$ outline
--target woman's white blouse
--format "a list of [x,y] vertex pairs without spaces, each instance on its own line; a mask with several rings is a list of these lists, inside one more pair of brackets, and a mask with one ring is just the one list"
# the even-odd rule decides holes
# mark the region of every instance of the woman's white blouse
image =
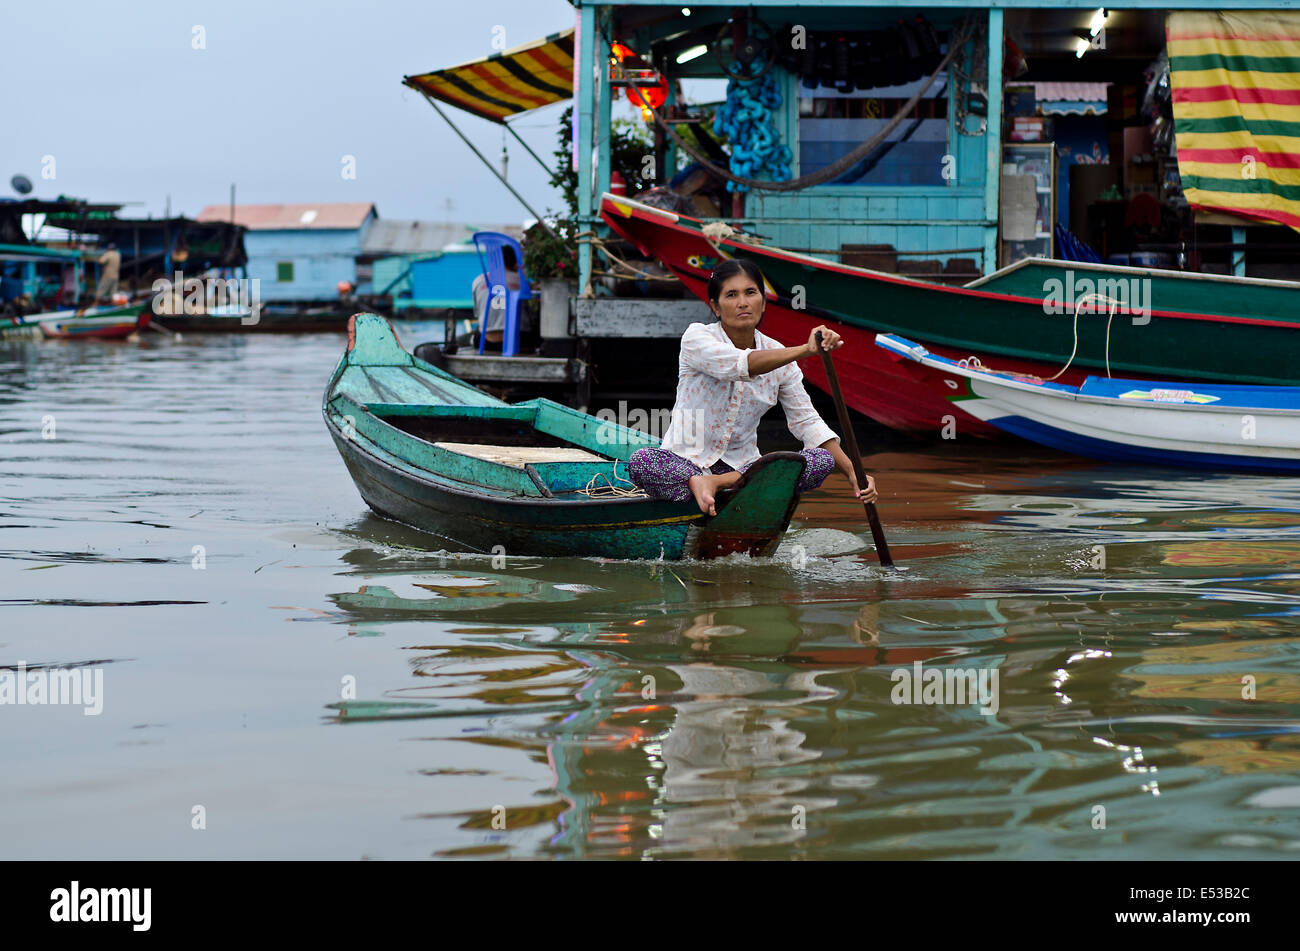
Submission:
[[[751,378],[748,368],[748,351],[737,348],[726,335],[719,321],[709,324],[696,323],[689,326],[681,339],[678,386],[670,423],[660,446],[706,469],[721,460],[737,470],[760,457],[757,445],[757,427],[763,414],[780,401],[791,433],[803,442],[804,448],[816,447],[837,436],[815,411],[803,383],[803,374],[795,362]],[[782,345],[755,330],[756,349],[783,349]]]

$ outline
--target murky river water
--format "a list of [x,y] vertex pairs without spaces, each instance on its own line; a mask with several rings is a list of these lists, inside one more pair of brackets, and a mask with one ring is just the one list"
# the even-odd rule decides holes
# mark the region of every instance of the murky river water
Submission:
[[[152,334],[135,343],[0,342],[0,666],[101,671],[101,714],[71,705],[0,705],[0,858],[808,857],[813,858],[1276,858],[1300,856],[1300,484],[1296,480],[1100,466],[1018,446],[918,445],[869,457],[883,489],[882,516],[902,572],[888,577],[875,565],[866,528],[838,477],[805,499],[776,558],[676,565],[465,556],[425,551],[426,536],[368,514],[324,430],[318,404],[342,337],[188,336],[178,344]],[[932,670],[962,672],[996,690],[984,706],[895,680]]]

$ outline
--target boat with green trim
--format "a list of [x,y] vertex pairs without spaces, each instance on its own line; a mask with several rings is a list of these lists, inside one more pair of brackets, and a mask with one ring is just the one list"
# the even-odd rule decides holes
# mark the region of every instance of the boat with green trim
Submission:
[[125,339],[147,326],[152,316],[152,311],[147,303],[116,308],[92,308],[60,314],[42,315],[39,325],[42,334],[49,339]]
[[[705,222],[607,193],[601,203],[602,218],[620,235],[658,259],[703,300],[712,268],[725,257],[749,258],[760,267],[768,283],[763,331],[786,345],[799,345],[819,322],[832,327],[846,340],[836,359],[847,404],[896,429],[936,433],[959,416],[958,433],[991,437],[998,431],[948,399],[966,386],[963,380],[937,367],[921,366],[875,346],[876,333],[895,334],[919,342],[930,351],[955,361],[973,357],[1008,370],[1077,386],[1093,373],[1164,380],[1269,385],[1293,385],[1300,376],[1300,283],[1038,259],[1018,263],[965,286],[954,287],[856,267],[755,242],[754,237],[727,229],[706,235]],[[822,368],[811,360],[804,373],[818,387],[828,387]]]
[[55,311],[15,317],[0,318],[0,338],[43,336],[50,339],[124,339],[147,326],[152,316],[149,304],[128,304]]
[[658,446],[658,441],[645,434],[544,399],[508,405],[404,351],[388,321],[375,314],[357,314],[349,322],[347,348],[325,390],[323,412],[328,429],[363,499],[375,513],[437,536],[440,547],[494,554],[656,559],[709,559],[736,553],[767,557],[775,550],[796,506],[796,486],[806,464],[797,452],[771,452],[752,465],[734,487],[719,492],[716,516],[704,516],[693,500],[678,502],[651,499],[631,485],[625,461],[639,448]]

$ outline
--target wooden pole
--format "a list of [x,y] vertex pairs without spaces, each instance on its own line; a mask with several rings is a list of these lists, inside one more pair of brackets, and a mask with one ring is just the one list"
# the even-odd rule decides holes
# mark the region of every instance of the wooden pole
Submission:
[[486,167],[536,219],[543,229],[558,241],[559,237],[556,233],[539,213],[533,209],[517,190],[513,188],[493,165],[449,118],[437,104],[434,98],[423,90],[419,90],[426,100],[457,134],[475,155]]
[[[822,335],[819,330],[815,338],[835,404],[842,434],[841,443],[853,466],[859,487],[866,486],[866,478],[855,436],[841,392],[830,352],[822,348]],[[864,502],[865,510],[881,566],[894,569],[893,561],[874,502]]]

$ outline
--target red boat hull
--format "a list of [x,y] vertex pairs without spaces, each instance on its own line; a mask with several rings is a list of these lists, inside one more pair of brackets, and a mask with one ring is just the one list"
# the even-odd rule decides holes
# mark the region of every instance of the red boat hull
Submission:
[[152,317],[151,309],[145,306],[137,316],[124,316],[120,319],[106,320],[102,318],[79,319],[75,317],[57,321],[43,321],[40,325],[42,333],[49,339],[124,339],[145,328]]
[[[805,343],[816,326],[832,325],[846,343],[836,354],[837,375],[847,405],[894,430],[958,438],[973,437],[1005,440],[1006,434],[983,421],[960,410],[960,403],[951,401],[967,392],[964,380],[899,357],[875,344],[875,332],[837,321],[815,317],[804,311],[792,310],[769,298],[766,304],[761,331],[789,347]],[[1049,377],[1059,371],[1038,362],[998,356],[986,358],[1001,369]],[[807,380],[828,393],[829,385],[820,361],[810,360],[799,364]],[[684,283],[703,301],[707,296],[707,279],[694,274],[679,273]],[[1071,368],[1057,379],[1069,385],[1081,385],[1088,372]],[[972,356],[941,345],[926,344],[931,351],[957,360]]]
[[[845,339],[845,346],[835,354],[837,371],[845,401],[850,407],[895,430],[954,437],[1007,438],[998,429],[960,410],[960,402],[951,401],[966,391],[962,378],[924,367],[876,346],[874,331],[785,306],[769,294],[761,327],[763,332],[789,347],[805,343],[814,327],[825,323]],[[714,266],[726,257],[695,229],[676,224],[670,216],[643,219],[640,207],[625,215],[608,196],[602,203],[602,216],[614,231],[671,270],[702,302],[707,300],[707,280]],[[957,351],[941,344],[922,340],[930,351],[957,360],[974,357],[1002,369],[1045,377],[1055,376],[1061,367],[1027,359]],[[825,391],[829,386],[819,361],[807,361],[801,366],[807,379]],[[1079,386],[1088,374],[1086,370],[1070,368],[1057,381]]]

